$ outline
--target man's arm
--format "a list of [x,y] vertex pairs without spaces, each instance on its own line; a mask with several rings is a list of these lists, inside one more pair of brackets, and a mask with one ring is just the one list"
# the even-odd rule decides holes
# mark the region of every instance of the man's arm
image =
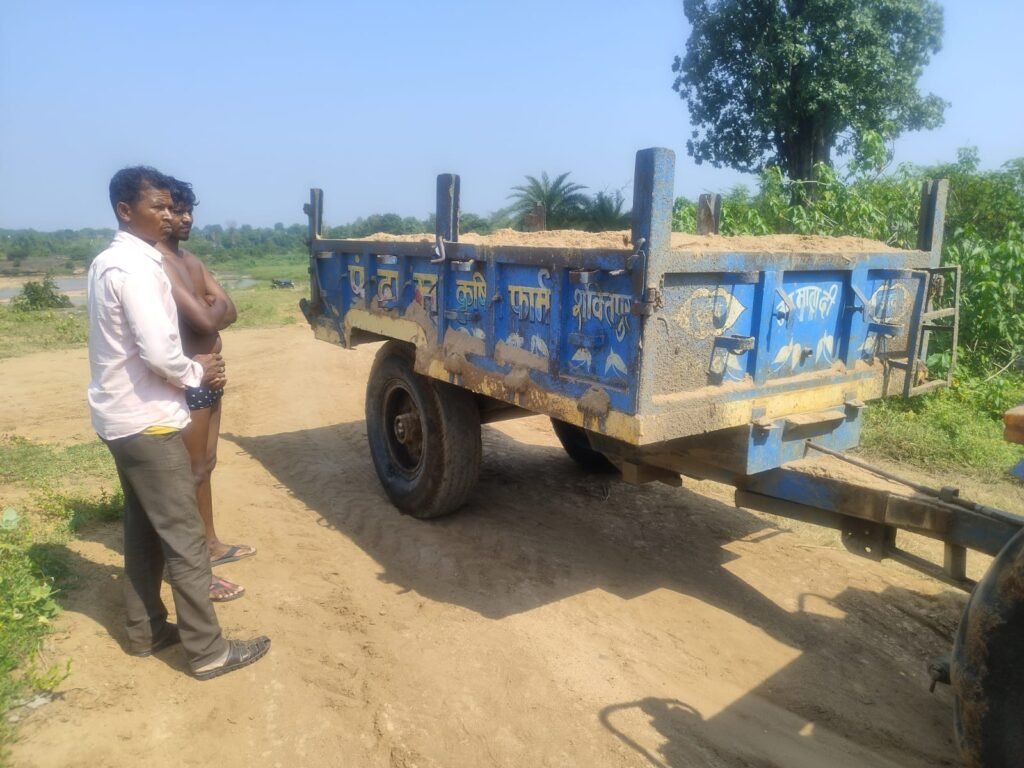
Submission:
[[173,298],[180,316],[188,326],[198,334],[207,336],[216,334],[224,325],[222,324],[227,313],[229,304],[227,300],[215,297],[214,303],[210,304],[198,297],[187,285],[175,265],[167,263],[167,259],[177,257],[164,255],[163,270],[170,280]]
[[184,250],[183,254],[185,259],[193,261],[201,272],[203,276],[203,295],[215,297],[213,299],[226,301],[227,309],[219,327],[222,330],[237,321],[237,311],[231,299],[215,279],[212,274],[201,260],[190,252]]
[[161,290],[155,275],[144,273],[126,274],[121,287],[121,302],[126,320],[133,334],[140,351],[140,357],[148,367],[170,383],[178,387],[199,386],[205,375],[207,366],[189,359],[183,352],[178,330],[162,306]]

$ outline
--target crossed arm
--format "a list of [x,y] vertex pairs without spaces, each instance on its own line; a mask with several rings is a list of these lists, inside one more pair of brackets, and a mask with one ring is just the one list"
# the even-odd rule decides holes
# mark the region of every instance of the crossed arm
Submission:
[[194,261],[202,271],[204,283],[204,294],[208,305],[222,299],[226,304],[226,310],[221,325],[217,330],[222,330],[237,321],[237,311],[231,299],[200,260],[191,253],[186,252],[186,258]]
[[[184,322],[197,333],[206,336],[214,335],[228,326],[237,319],[237,312],[232,301],[202,263],[193,254],[188,254],[202,270],[203,284],[197,285],[195,292],[186,284],[174,263],[165,265],[165,271],[170,281],[173,299]],[[165,255],[164,259],[178,257]]]

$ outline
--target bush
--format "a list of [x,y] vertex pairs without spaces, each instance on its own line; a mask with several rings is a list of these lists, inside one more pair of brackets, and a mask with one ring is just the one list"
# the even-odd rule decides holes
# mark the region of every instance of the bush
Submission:
[[980,369],[997,368],[1024,355],[1024,235],[1019,222],[1010,221],[1004,240],[987,241],[960,231],[955,232],[945,252],[945,262],[961,266],[961,320],[960,343],[977,358],[971,365]]
[[11,300],[11,307],[18,311],[36,311],[50,309],[70,308],[73,304],[68,296],[60,293],[56,283],[51,275],[47,274],[41,282],[30,281],[23,285],[21,293]]

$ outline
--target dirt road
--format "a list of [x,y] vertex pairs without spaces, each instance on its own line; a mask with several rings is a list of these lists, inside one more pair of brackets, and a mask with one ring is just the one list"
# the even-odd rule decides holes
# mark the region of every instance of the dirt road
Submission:
[[[13,757],[17,766],[396,766],[956,766],[951,737],[952,701],[947,687],[928,694],[925,662],[948,648],[964,597],[931,580],[820,546],[730,505],[729,490],[706,482],[677,489],[608,483],[582,475],[564,455],[544,419],[532,418],[485,427],[483,477],[465,512],[433,522],[418,522],[390,507],[372,469],[365,443],[362,391],[375,348],[346,352],[314,340],[306,328],[295,327],[224,334],[231,386],[225,401],[224,438],[213,487],[220,530],[227,540],[255,544],[258,556],[219,570],[247,587],[246,597],[218,608],[228,635],[269,634],[274,641],[269,657],[252,667],[205,684],[190,679],[177,648],[147,660],[122,653],[119,534],[117,526],[93,528],[71,550],[82,587],[69,594],[50,653],[74,659],[60,699],[25,717]],[[82,393],[88,374],[83,350],[2,361],[6,397],[0,405],[0,431],[53,442],[92,439]]]

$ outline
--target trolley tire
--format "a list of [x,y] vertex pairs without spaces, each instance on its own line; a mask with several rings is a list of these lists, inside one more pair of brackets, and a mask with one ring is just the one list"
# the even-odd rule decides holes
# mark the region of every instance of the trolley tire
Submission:
[[479,477],[482,449],[479,409],[470,391],[417,374],[413,369],[414,351],[408,344],[391,341],[378,351],[367,384],[365,407],[368,444],[376,472],[389,499],[401,511],[419,519],[434,518],[453,512],[465,503]]
[[968,768],[994,768],[1018,766],[1024,751],[1024,602],[1024,529],[1007,543],[977,586],[965,610],[957,631],[952,657],[951,680],[955,697],[954,726],[956,741]]
[[560,443],[570,458],[584,471],[593,474],[612,474],[618,471],[614,464],[603,454],[591,448],[585,429],[558,419],[551,418],[552,427]]

